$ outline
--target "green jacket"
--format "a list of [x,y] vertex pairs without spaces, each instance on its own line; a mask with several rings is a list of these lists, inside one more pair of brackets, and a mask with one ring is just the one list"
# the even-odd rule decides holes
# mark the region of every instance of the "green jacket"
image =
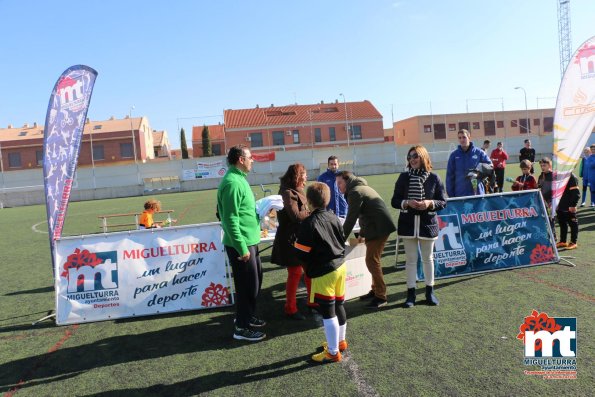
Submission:
[[223,244],[234,248],[242,255],[248,254],[248,246],[257,245],[260,241],[260,227],[255,205],[255,200],[254,195],[246,179],[246,174],[234,166],[230,166],[218,187],[217,196],[217,206],[221,219],[221,223],[224,233],[223,240]]
[[360,235],[370,241],[390,235],[396,228],[389,211],[384,201],[376,191],[367,185],[366,179],[353,176],[347,183],[345,196],[348,204],[348,212],[343,226],[345,236],[347,239],[359,217]]

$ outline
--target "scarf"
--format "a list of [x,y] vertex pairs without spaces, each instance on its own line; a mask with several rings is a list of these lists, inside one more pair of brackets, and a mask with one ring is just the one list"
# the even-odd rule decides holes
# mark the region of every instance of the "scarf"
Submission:
[[415,169],[411,168],[409,171],[409,180],[408,199],[413,200],[420,201],[425,199],[424,194],[424,190],[423,185],[430,173],[422,169]]

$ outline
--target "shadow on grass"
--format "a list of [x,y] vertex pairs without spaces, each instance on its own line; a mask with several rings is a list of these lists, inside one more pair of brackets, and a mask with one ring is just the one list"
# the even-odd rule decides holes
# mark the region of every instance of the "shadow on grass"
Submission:
[[138,395],[139,396],[155,395],[166,396],[191,396],[207,392],[211,392],[224,387],[241,385],[275,377],[296,373],[312,366],[308,361],[309,355],[289,359],[240,371],[222,371],[167,385],[161,384],[154,385],[143,388],[114,390],[88,395],[85,397],[117,397],[125,395],[130,396]]
[[4,296],[12,296],[25,294],[29,295],[30,294],[44,293],[53,292],[54,290],[54,286],[46,286],[48,287],[43,287],[35,289],[27,290],[22,290],[5,294]]

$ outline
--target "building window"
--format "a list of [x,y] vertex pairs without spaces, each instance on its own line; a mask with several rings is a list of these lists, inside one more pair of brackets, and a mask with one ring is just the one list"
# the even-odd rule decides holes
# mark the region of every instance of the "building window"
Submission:
[[521,134],[525,134],[529,132],[530,125],[529,127],[528,123],[528,119],[519,119],[519,131]]
[[282,146],[285,144],[284,139],[284,131],[274,131],[272,132],[273,140],[273,145],[278,146]]
[[251,133],[250,136],[251,147],[262,147],[263,145],[263,141],[262,132],[257,132],[255,133]]
[[19,152],[8,153],[9,167],[12,168],[20,168],[21,166],[21,157]]
[[321,132],[321,128],[315,128],[314,133],[315,131],[315,142],[320,142],[322,141]]
[[449,123],[448,126],[448,130],[451,131],[456,131],[456,123]]
[[446,139],[446,127],[444,123],[439,123],[441,124],[434,124],[434,139]]
[[484,132],[485,136],[495,136],[496,134],[495,121],[493,120],[486,120],[488,121],[484,121]]
[[518,124],[517,120],[511,120],[511,127],[517,127],[518,125]]
[[469,123],[470,122],[460,122],[458,123],[459,127],[459,131],[460,130],[464,129],[468,131],[470,130]]
[[120,157],[123,158],[133,158],[133,150],[132,143],[120,143]]
[[497,128],[504,128],[504,121],[497,121]]
[[43,164],[43,151],[41,150],[36,150],[36,162],[37,166],[42,166]]
[[215,157],[216,156],[222,155],[221,144],[212,144],[212,153]]
[[94,145],[93,148],[93,157],[94,161],[103,160],[105,159],[104,150],[104,145]]
[[102,125],[96,125],[92,128],[95,130],[98,130],[102,128]]
[[300,139],[299,130],[293,130],[292,132],[293,138],[293,142],[294,144],[298,144],[300,143]]
[[478,122],[473,122],[473,129],[476,130],[480,129],[480,123]]
[[336,141],[336,136],[335,127],[329,127],[329,141]]
[[362,138],[361,125],[352,125],[351,128],[351,139],[354,140],[361,140]]
[[543,126],[544,132],[549,133],[553,132],[553,117],[544,117],[543,124]]
[[539,126],[540,124],[540,120],[541,119],[537,118],[533,120],[533,125],[535,126]]
[[428,133],[432,132],[432,128],[431,125],[424,125],[424,133]]

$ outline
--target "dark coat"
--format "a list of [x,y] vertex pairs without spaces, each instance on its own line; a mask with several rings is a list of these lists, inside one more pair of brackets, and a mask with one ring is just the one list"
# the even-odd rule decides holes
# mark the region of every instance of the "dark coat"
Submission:
[[376,191],[367,185],[367,182],[362,178],[353,176],[347,183],[345,195],[348,205],[348,213],[343,227],[345,236],[347,239],[359,217],[360,233],[361,236],[370,241],[385,237],[389,235],[396,230],[395,226],[389,211],[384,201]]
[[[391,202],[392,207],[401,210],[398,221],[398,232],[399,237],[416,237],[431,239],[437,237],[439,233],[439,229],[436,211],[440,210],[446,207],[446,201],[444,193],[444,185],[437,174],[430,173],[423,185],[425,199],[434,201],[434,208],[431,210],[427,210],[422,211],[410,208],[402,209],[402,201],[408,199],[408,195],[410,176],[408,171],[400,174],[396,182],[393,196]],[[416,236],[415,223],[415,216],[419,214],[420,220],[419,230]]]
[[271,256],[271,262],[283,266],[295,266],[303,264],[296,258],[293,244],[295,239],[301,222],[309,216],[309,212],[307,208],[307,200],[302,189],[294,189],[281,185],[279,192],[283,200],[284,208],[276,213],[279,224],[276,233]]

